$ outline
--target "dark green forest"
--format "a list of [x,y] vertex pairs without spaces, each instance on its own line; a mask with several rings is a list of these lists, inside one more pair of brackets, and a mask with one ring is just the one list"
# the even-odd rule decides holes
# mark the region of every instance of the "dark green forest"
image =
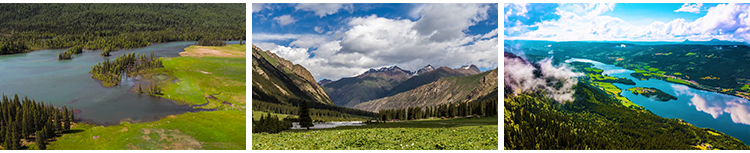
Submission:
[[435,117],[439,118],[443,117],[446,118],[478,116],[491,116],[498,115],[497,109],[498,107],[498,102],[496,98],[494,99],[489,99],[472,102],[458,102],[447,104],[443,104],[433,107],[413,107],[398,109],[383,109],[378,111],[378,119],[382,121],[388,121],[393,119],[404,120],[411,120],[428,118]]
[[710,149],[750,149],[747,145],[737,139],[710,128],[700,128],[678,119],[660,117],[647,110],[642,110],[625,107],[618,101],[597,88],[579,82],[575,87],[575,101],[562,104],[554,101],[550,98],[545,97],[543,93],[530,93],[517,95],[507,94],[504,103],[504,128],[505,136],[504,145],[505,149],[671,149],[681,150],[696,149],[704,144],[710,144]]
[[47,142],[54,140],[57,135],[70,130],[71,124],[75,117],[73,111],[64,106],[58,109],[50,104],[45,104],[26,97],[22,99],[15,95],[11,98],[3,94],[0,103],[0,139],[2,148],[6,150],[13,150],[24,149],[21,144],[23,142],[35,142],[38,149],[45,149]]
[[246,4],[121,4],[11,4],[5,3],[0,5],[0,20],[0,54],[7,54],[18,53],[41,49],[56,49],[67,48],[80,45],[83,49],[93,50],[106,49],[115,50],[142,47],[155,43],[175,41],[222,40],[240,40],[245,38],[246,10]]

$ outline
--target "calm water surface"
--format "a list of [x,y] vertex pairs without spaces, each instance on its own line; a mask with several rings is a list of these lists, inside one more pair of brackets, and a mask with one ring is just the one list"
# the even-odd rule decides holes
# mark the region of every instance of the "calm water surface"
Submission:
[[[100,51],[84,50],[83,54],[74,55],[72,60],[57,60],[58,53],[64,52],[66,49],[43,50],[26,53],[0,56],[0,92],[10,96],[17,94],[21,97],[26,96],[37,101],[43,101],[58,107],[65,105],[69,108],[78,109],[81,113],[76,115],[83,120],[105,125],[117,124],[121,121],[128,120],[139,122],[156,120],[162,117],[192,111],[199,111],[185,105],[176,105],[174,101],[155,97],[136,94],[128,91],[134,83],[132,79],[125,79],[120,85],[109,88],[104,87],[88,73],[94,64],[128,53],[136,52],[141,54],[154,52],[157,57],[175,57],[187,47],[196,42],[171,42],[155,44],[146,47],[112,52],[110,57],[100,57]],[[236,40],[227,44],[237,44]]]

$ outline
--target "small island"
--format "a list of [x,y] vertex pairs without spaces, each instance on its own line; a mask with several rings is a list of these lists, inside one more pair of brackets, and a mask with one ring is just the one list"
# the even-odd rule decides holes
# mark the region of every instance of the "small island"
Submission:
[[666,93],[656,88],[640,87],[634,87],[632,88],[626,89],[636,95],[642,95],[656,100],[659,101],[665,102],[671,100],[677,100],[677,97],[674,96]]

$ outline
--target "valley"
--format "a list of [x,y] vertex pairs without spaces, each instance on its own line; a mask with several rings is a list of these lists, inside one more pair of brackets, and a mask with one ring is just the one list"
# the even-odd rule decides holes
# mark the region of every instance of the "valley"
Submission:
[[[372,69],[354,77],[344,78],[334,81],[322,81],[315,83],[303,77],[310,72],[304,71],[304,67],[288,66],[294,64],[270,52],[253,45],[253,128],[269,129],[274,126],[268,118],[279,120],[285,130],[278,132],[253,132],[253,148],[262,150],[271,149],[324,149],[328,150],[353,149],[497,149],[497,120],[498,112],[493,110],[497,107],[497,68],[482,73],[473,65],[455,69],[443,67],[434,70],[430,64],[417,72],[408,71],[395,66]],[[339,121],[358,121],[364,124],[356,126],[340,126],[332,128],[291,129],[283,122],[298,124],[302,118],[300,114],[302,107],[309,107],[309,114],[312,121],[317,124]],[[472,136],[456,136],[458,131],[472,131]],[[447,139],[434,140],[433,137],[443,137]],[[326,92],[318,92],[321,87]]]

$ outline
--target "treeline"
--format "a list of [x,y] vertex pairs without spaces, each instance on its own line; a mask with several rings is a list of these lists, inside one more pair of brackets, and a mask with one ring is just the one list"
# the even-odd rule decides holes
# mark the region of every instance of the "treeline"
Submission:
[[291,127],[292,127],[292,123],[289,121],[281,120],[275,115],[271,116],[270,112],[267,116],[261,116],[261,118],[257,121],[253,120],[252,122],[253,130],[252,128],[252,133],[259,133],[263,132],[270,133],[278,133],[282,131],[287,130]]
[[155,57],[154,52],[152,52],[148,57],[144,54],[133,53],[122,55],[116,58],[112,61],[108,60],[101,62],[96,65],[92,66],[91,73],[93,78],[100,80],[105,87],[110,87],[114,86],[118,84],[122,78],[122,73],[125,72],[129,76],[137,76],[136,74],[141,70],[163,67],[162,62],[159,58]]
[[398,109],[387,109],[379,110],[378,115],[379,113],[378,119],[382,121],[386,121],[394,119],[403,120],[409,120],[429,118],[436,117],[441,118],[439,117],[451,118],[458,117],[481,116],[491,116],[498,115],[498,103],[497,99],[488,99],[474,102],[460,102],[448,104],[443,104],[432,107],[413,107]]
[[[711,129],[695,127],[679,119],[663,118],[648,111],[625,107],[616,99],[597,88],[579,82],[575,87],[575,101],[562,104],[556,102],[540,93],[529,93],[516,95],[506,94],[504,102],[504,145],[505,149],[551,149],[555,150],[570,149],[606,149],[629,150],[655,149],[662,150],[688,150],[693,149],[702,144],[710,144],[713,149],[750,149],[747,145],[732,137]],[[708,131],[720,134],[712,135]]]
[[[331,108],[329,107],[325,107],[321,108],[317,103],[308,102],[307,106],[310,106],[309,113],[316,121],[335,121],[346,120],[352,117],[348,114],[363,116],[369,116],[371,117],[376,116],[371,112],[342,109],[348,111],[338,111],[324,108]],[[278,104],[272,103],[256,100],[254,100],[252,110],[272,113],[283,114],[295,115],[299,114],[299,103],[296,103],[296,105],[286,104]],[[291,120],[294,121],[294,119]]]
[[18,42],[4,41],[0,41],[0,55],[9,54],[21,53],[26,51],[29,50],[29,46],[28,46],[23,42]]
[[201,46],[222,46],[226,45],[226,43],[220,40],[208,38],[204,38],[200,40],[199,40],[197,44]]
[[95,50],[110,48],[111,51],[121,49],[143,47],[155,43],[175,41],[196,41],[204,39],[215,40],[239,40],[245,37],[246,4],[0,4],[0,16],[3,20],[0,24],[0,42],[14,44],[5,52],[0,52],[0,54],[19,53],[32,49],[58,49],[81,45],[84,49]]
[[58,133],[70,130],[71,123],[75,117],[73,111],[64,106],[58,109],[50,104],[45,104],[26,97],[21,100],[16,94],[12,99],[3,94],[0,104],[0,139],[3,149],[8,150],[12,150],[25,149],[22,145],[34,140],[38,149],[46,149],[46,144],[50,139],[54,139]]

